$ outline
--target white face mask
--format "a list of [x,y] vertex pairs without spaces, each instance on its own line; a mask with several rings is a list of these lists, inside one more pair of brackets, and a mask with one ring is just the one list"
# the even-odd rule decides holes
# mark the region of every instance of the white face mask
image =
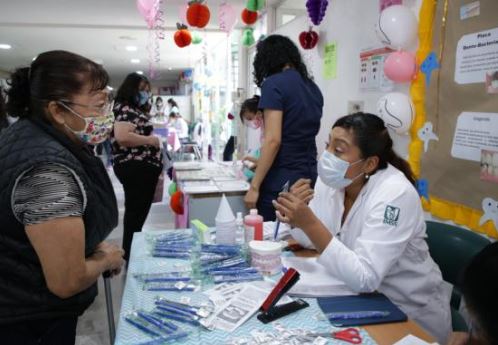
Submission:
[[324,151],[318,163],[318,174],[321,180],[328,186],[335,189],[342,189],[350,185],[353,181],[365,173],[361,173],[353,179],[349,179],[345,177],[347,171],[349,167],[364,160],[361,159],[353,163],[348,162],[339,158],[333,154],[328,151]]

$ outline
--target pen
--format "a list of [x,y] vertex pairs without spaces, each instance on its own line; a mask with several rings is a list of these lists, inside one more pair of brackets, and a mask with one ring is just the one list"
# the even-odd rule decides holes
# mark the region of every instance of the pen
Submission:
[[355,311],[353,312],[339,312],[325,313],[326,317],[330,320],[342,320],[354,319],[377,318],[384,318],[390,315],[390,311]]
[[[277,219],[277,220],[274,233],[274,240],[278,239],[277,238],[280,225],[280,220]],[[284,185],[282,191],[283,192],[288,192],[289,190],[290,181],[287,181]]]

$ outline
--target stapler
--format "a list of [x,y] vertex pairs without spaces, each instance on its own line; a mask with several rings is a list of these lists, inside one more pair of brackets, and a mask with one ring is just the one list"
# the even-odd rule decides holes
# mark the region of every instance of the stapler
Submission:
[[276,306],[278,302],[283,296],[287,292],[292,288],[300,278],[300,273],[293,268],[289,268],[268,296],[260,308],[261,313],[256,317],[265,324],[302,309],[308,307],[308,303],[301,299],[298,299],[292,302]]

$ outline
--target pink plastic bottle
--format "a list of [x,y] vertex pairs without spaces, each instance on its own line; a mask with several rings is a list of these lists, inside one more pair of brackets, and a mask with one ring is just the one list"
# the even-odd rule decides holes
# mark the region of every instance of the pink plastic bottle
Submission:
[[250,214],[244,217],[245,237],[245,241],[247,244],[253,240],[263,241],[263,223],[264,221],[262,216],[258,215],[257,209],[251,209]]

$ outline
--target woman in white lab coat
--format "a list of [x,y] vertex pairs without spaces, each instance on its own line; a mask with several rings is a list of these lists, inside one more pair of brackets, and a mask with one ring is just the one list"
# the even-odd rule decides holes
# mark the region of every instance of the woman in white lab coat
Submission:
[[340,118],[335,124],[330,134],[328,146],[318,164],[318,180],[313,193],[308,180],[300,180],[291,189],[290,193],[283,193],[274,204],[279,219],[293,227],[290,234],[304,246],[316,248],[320,255],[318,262],[325,266],[330,274],[346,283],[354,292],[363,293],[378,291],[383,293],[402,309],[406,314],[444,344],[451,330],[450,298],[451,286],[443,280],[440,270],[430,256],[426,240],[426,229],[420,200],[414,185],[414,178],[408,163],[394,153],[390,136],[382,120],[373,114],[357,113]]

